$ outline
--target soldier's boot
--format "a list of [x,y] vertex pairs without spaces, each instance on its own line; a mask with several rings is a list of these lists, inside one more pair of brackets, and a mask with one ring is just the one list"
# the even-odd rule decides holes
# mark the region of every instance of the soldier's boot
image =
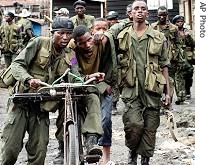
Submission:
[[87,150],[87,154],[90,155],[98,155],[102,156],[102,150],[100,146],[98,144],[98,136],[95,134],[87,134],[86,136],[85,145]]
[[137,165],[137,161],[138,155],[135,150],[130,150],[128,156],[128,165]]
[[142,156],[141,159],[141,165],[149,165],[149,161],[150,159],[151,158],[147,157]]
[[64,163],[64,142],[62,141],[58,141],[59,145],[58,150],[59,150],[57,154],[57,155],[53,161],[53,165],[63,165]]

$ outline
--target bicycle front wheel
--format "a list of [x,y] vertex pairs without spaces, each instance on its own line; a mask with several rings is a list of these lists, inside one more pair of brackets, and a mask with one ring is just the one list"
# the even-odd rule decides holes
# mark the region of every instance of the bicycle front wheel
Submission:
[[72,124],[71,123],[68,127],[69,137],[69,160],[68,158],[69,162],[69,165],[78,165],[80,161],[79,160],[79,150],[78,135],[78,129],[76,125]]

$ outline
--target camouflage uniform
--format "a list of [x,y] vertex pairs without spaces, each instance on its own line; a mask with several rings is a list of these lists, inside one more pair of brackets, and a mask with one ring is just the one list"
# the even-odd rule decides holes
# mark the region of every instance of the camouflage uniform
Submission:
[[1,51],[4,56],[5,64],[6,68],[8,67],[15,58],[20,51],[22,47],[21,40],[20,41],[21,37],[19,34],[19,27],[14,23],[10,24],[5,24],[0,27],[0,47]]
[[84,18],[82,19],[79,18],[78,15],[76,15],[70,18],[72,21],[74,25],[74,27],[77,27],[79,25],[83,25],[87,27],[89,29],[91,29],[93,25],[95,18],[94,16],[84,14]]
[[[28,164],[31,165],[39,164],[40,165],[44,165],[47,150],[47,146],[49,141],[49,123],[50,125],[49,116],[49,111],[53,111],[63,107],[63,100],[59,102],[55,102],[51,101],[42,103],[30,102],[31,103],[26,102],[14,103],[10,99],[8,102],[9,106],[8,113],[8,119],[2,133],[1,138],[3,142],[3,146],[1,150],[2,156],[2,165],[15,164],[19,153],[23,146],[23,139],[27,130],[29,136],[29,140],[26,144],[26,148],[28,156]],[[36,78],[41,80],[50,84],[56,79],[62,75],[66,69],[70,67],[72,72],[77,75],[80,75],[77,70],[77,67],[73,65],[72,61],[74,53],[70,50],[57,53],[52,43],[52,39],[47,37],[38,37],[30,42],[27,46],[17,57],[11,66],[12,74],[17,81],[12,90],[12,92],[20,92],[26,93],[35,92],[37,91],[32,89],[27,85],[26,81],[32,78]],[[76,82],[75,78],[69,77],[69,81]],[[94,120],[92,117],[90,120]],[[48,106],[55,105],[51,107]]]
[[184,28],[183,31],[183,35],[180,34],[181,41],[183,50],[184,50],[183,53],[185,57],[186,58],[188,63],[187,68],[186,66],[184,72],[185,86],[186,96],[190,98],[191,94],[190,88],[192,87],[193,81],[193,77],[194,69],[193,65],[195,65],[195,52],[194,54],[195,46],[195,42],[192,36],[187,28]]
[[173,97],[173,93],[174,87],[172,86],[175,86],[175,89],[177,97],[177,101],[181,101],[181,102],[185,101],[186,97],[185,88],[185,84],[183,72],[183,69],[185,65],[185,59],[181,45],[181,41],[178,35],[178,27],[169,22],[165,23],[167,24],[165,25],[161,27],[161,26],[158,21],[156,22],[151,24],[151,25],[154,29],[164,33],[165,36],[167,40],[168,54],[168,55],[171,65],[169,68],[170,83],[170,87],[172,94],[171,93],[171,98]]
[[118,36],[119,44],[118,64],[120,69],[119,72],[118,77],[122,91],[121,97],[125,105],[123,116],[124,129],[125,133],[126,145],[129,149],[145,157],[152,157],[154,152],[156,136],[156,132],[160,122],[159,114],[160,116],[161,97],[166,80],[162,73],[161,68],[162,68],[170,64],[167,55],[164,42],[165,38],[160,32],[154,30],[149,26],[143,36],[139,39],[134,31],[132,25],[124,29],[120,32]]
[[[28,43],[31,38],[34,37],[33,30],[33,26],[31,21],[26,18],[20,18],[17,22],[18,27],[19,25],[21,36],[22,42],[24,46],[25,47]],[[27,33],[28,29],[30,31],[32,32],[30,32],[32,36],[29,36],[28,31]]]

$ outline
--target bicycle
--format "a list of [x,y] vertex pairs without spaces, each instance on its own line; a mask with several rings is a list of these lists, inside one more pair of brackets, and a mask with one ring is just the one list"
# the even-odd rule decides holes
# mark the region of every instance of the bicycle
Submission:
[[78,104],[79,100],[87,94],[86,91],[88,87],[95,87],[95,85],[90,85],[88,84],[97,79],[94,77],[90,79],[85,82],[77,83],[63,83],[55,84],[58,82],[65,76],[69,74],[77,78],[79,78],[68,71],[71,69],[67,69],[61,77],[56,80],[50,85],[44,82],[40,82],[41,85],[44,85],[35,93],[17,93],[12,95],[13,102],[17,102],[25,100],[35,102],[54,101],[64,99],[65,104],[64,121],[63,126],[64,124],[64,165],[75,165],[93,163],[97,163],[101,159],[101,155],[87,155],[85,152],[85,147],[83,137],[81,130],[82,124],[85,118],[85,111],[83,107],[79,109]]

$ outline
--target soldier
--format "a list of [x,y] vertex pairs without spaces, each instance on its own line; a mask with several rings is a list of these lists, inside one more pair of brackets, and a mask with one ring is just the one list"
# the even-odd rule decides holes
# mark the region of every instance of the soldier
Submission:
[[74,24],[74,27],[77,27],[79,25],[84,25],[88,28],[91,29],[93,25],[93,23],[95,19],[95,17],[94,16],[85,14],[86,10],[86,2],[81,0],[76,1],[73,5],[73,6],[77,15],[74,16],[70,18]]
[[125,105],[123,116],[124,129],[125,133],[125,141],[126,145],[130,150],[129,152],[128,165],[137,165],[137,159],[138,155],[141,155],[141,165],[149,165],[150,156],[151,158],[154,153],[157,129],[160,123],[160,117],[161,97],[164,91],[165,97],[165,102],[163,103],[166,107],[170,105],[168,70],[169,61],[166,50],[166,40],[163,34],[155,30],[145,22],[149,15],[148,8],[146,2],[142,0],[135,0],[132,4],[132,9],[131,13],[133,20],[133,24],[123,29],[118,36],[119,46],[118,55],[120,72],[118,77],[122,90],[121,97]]
[[109,28],[110,27],[115,24],[119,22],[118,19],[118,12],[114,11],[112,11],[108,12],[108,14],[106,16],[106,18],[109,24]]
[[0,26],[0,46],[1,52],[4,57],[5,63],[5,67],[8,68],[11,63],[15,58],[20,51],[21,49],[21,43],[20,41],[21,37],[19,34],[19,28],[13,21],[15,17],[13,13],[12,12],[8,12],[5,14],[5,18],[6,24]]
[[[80,25],[74,29],[73,35],[75,42],[76,46],[75,50],[78,63],[80,69],[82,74],[89,74],[97,72],[103,72],[106,74],[104,82],[100,83],[97,85],[100,92],[101,107],[102,117],[102,126],[104,132],[102,136],[99,140],[99,145],[103,147],[103,160],[102,164],[105,165],[110,159],[110,150],[112,142],[112,122],[111,118],[112,102],[112,89],[116,82],[116,57],[114,44],[112,39],[110,37],[106,43],[102,40],[106,38],[101,35],[101,40],[95,42],[89,30],[84,26]],[[93,29],[94,33],[100,30],[99,23],[101,28],[103,21],[99,21],[94,23]],[[107,24],[103,24],[106,25],[108,29]]]
[[28,43],[31,38],[35,37],[33,30],[33,26],[31,21],[27,19],[31,14],[31,12],[30,12],[26,9],[22,9],[22,12],[16,16],[20,17],[19,18],[18,22],[17,20],[17,25],[19,26],[21,35],[22,37],[22,42],[24,46],[25,47]]
[[[127,5],[126,10],[126,16],[129,18],[124,19],[119,21],[119,23],[116,23],[112,25],[109,29],[109,31],[113,36],[116,39],[117,36],[120,31],[127,26],[130,26],[128,25],[132,24],[132,19],[131,14],[132,4],[128,4],[130,5]],[[119,101],[120,95],[120,90],[118,85],[116,83],[116,86],[114,88],[113,97],[113,101],[112,114],[114,115],[119,114],[119,111],[117,109],[117,102]]]
[[164,6],[160,6],[157,10],[158,17],[158,21],[155,21],[157,22],[151,24],[151,25],[154,29],[164,33],[165,36],[167,40],[167,45],[168,55],[171,65],[169,69],[170,82],[171,94],[171,99],[173,96],[174,87],[175,85],[176,96],[177,94],[177,99],[176,104],[185,104],[186,97],[185,88],[185,83],[183,75],[183,70],[185,63],[185,59],[183,55],[183,51],[181,47],[181,42],[178,33],[178,28],[169,21],[168,14],[168,9]]
[[182,43],[182,47],[184,51],[185,58],[186,58],[189,65],[188,69],[186,69],[184,74],[185,84],[186,98],[189,99],[191,98],[191,92],[190,88],[192,87],[193,81],[193,77],[194,69],[193,65],[195,65],[195,52],[194,54],[195,48],[195,42],[192,36],[192,35],[188,29],[184,27],[184,17],[180,15],[177,15],[172,19],[172,23],[178,26],[178,33],[181,39]]
[[[71,50],[66,50],[65,48],[70,40],[72,35],[73,25],[69,18],[62,17],[62,18],[57,17],[52,24],[52,38],[48,37],[38,37],[31,41],[20,53],[11,65],[12,74],[17,81],[12,91],[22,93],[36,92],[40,85],[40,80],[50,84],[64,73],[67,68],[71,68],[71,72],[79,76],[75,60],[74,52]],[[52,112],[58,108],[63,108],[63,100],[59,101],[60,102],[48,101],[43,103],[35,102],[24,102],[14,103],[9,100],[8,113],[8,119],[2,133],[1,138],[3,144],[1,149],[2,159],[1,165],[14,165],[23,146],[23,139],[27,130],[29,137],[25,147],[28,155],[28,165],[44,165],[49,139],[49,111]],[[100,77],[103,81],[104,74],[100,73],[96,73],[85,77],[87,79],[93,77]],[[100,115],[99,111],[94,113],[99,122],[97,126],[102,130],[100,126]],[[64,80],[68,80],[75,82],[75,78],[69,77],[64,77]],[[93,117],[90,123],[95,120]],[[93,148],[89,148],[91,152]]]

